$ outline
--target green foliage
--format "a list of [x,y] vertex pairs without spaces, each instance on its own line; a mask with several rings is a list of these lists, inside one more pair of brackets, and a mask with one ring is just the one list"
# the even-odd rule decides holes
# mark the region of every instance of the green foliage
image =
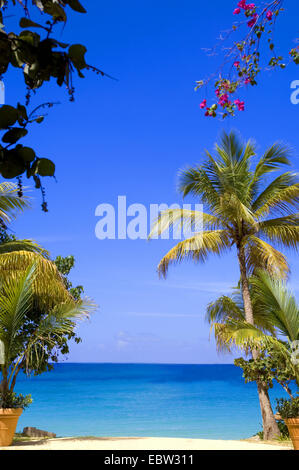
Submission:
[[243,370],[243,376],[246,383],[255,381],[264,383],[269,388],[273,388],[273,381],[277,381],[290,395],[292,393],[290,387],[292,381],[295,381],[296,378],[290,365],[290,361],[288,361],[284,355],[282,355],[280,351],[270,347],[268,350],[260,350],[258,358],[254,360],[252,359],[246,360],[243,358],[234,359],[234,364]]
[[[290,439],[289,431],[287,425],[283,422],[285,421],[278,420],[277,423],[279,430],[280,434],[278,438],[279,441],[285,441]],[[264,439],[264,433],[263,431],[259,431],[256,435],[262,440]]]
[[59,256],[58,255],[54,261],[54,262],[62,276],[66,287],[71,294],[75,300],[79,300],[84,292],[84,289],[82,285],[79,285],[75,287],[73,287],[72,283],[68,278],[68,276],[75,263],[75,260],[73,255],[72,255],[65,257]]
[[279,399],[276,400],[277,404],[276,408],[278,412],[283,419],[295,418],[299,418],[299,397],[295,397],[297,398],[290,399],[288,400],[283,398]]
[[13,392],[7,391],[9,392],[3,393],[0,392],[0,408],[5,409],[11,409],[22,408],[23,410],[30,406],[30,405],[33,401],[31,395],[28,395],[24,396],[21,394],[17,394]]
[[[36,188],[41,189],[43,201],[42,209],[47,212],[47,205],[45,201],[45,193],[40,177],[55,176],[55,165],[49,158],[40,158],[34,149],[20,144],[21,140],[28,135],[30,123],[40,124],[44,119],[42,108],[53,106],[54,102],[45,103],[30,111],[28,107],[30,102],[31,93],[39,89],[47,82],[55,80],[59,87],[65,86],[69,93],[70,101],[74,101],[74,95],[75,89],[73,83],[75,71],[80,78],[84,78],[83,71],[91,70],[103,76],[104,72],[87,63],[85,57],[87,50],[83,44],[66,44],[53,36],[56,27],[61,23],[72,20],[69,16],[70,9],[82,14],[87,12],[78,0],[34,0],[30,2],[19,0],[0,0],[0,79],[4,79],[9,66],[19,70],[26,86],[27,91],[25,105],[18,103],[17,106],[5,105],[0,108],[0,131],[2,135],[2,145],[0,145],[0,175],[6,179],[24,176],[33,179]],[[6,30],[6,18],[11,16],[18,19],[15,30],[10,32]],[[32,20],[35,16],[41,21]]]

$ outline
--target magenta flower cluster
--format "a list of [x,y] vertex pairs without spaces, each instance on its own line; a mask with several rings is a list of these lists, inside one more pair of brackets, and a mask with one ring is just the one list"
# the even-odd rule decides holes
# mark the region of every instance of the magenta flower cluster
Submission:
[[[258,15],[255,10],[257,6],[253,3],[246,4],[246,0],[240,0],[238,3],[237,8],[234,9],[233,14],[236,15],[240,14],[242,9],[245,12],[247,17],[250,18],[247,24],[251,29],[255,24],[256,24],[258,19]],[[266,18],[270,21],[272,20],[273,14],[271,10],[268,10],[266,14]]]
[[[233,81],[226,78],[220,78],[215,84],[215,91],[216,99],[213,104],[208,107],[206,98],[199,105],[204,111],[206,116],[216,117],[220,108],[224,119],[228,114],[233,116],[236,110],[241,111],[245,111],[245,102],[238,99],[234,99],[233,96],[242,83],[245,85],[255,85],[255,70],[246,65],[251,64],[253,60],[253,56],[246,54],[244,48],[243,41],[236,44],[239,51],[240,60],[236,57],[233,64],[238,74],[238,79]],[[243,11],[245,17],[249,28],[254,28],[261,17],[270,22],[273,17],[273,13],[269,6],[263,9],[261,14],[259,16],[255,3],[246,3],[246,0],[240,0],[233,12],[234,15],[238,15]],[[260,34],[258,27],[253,31]]]

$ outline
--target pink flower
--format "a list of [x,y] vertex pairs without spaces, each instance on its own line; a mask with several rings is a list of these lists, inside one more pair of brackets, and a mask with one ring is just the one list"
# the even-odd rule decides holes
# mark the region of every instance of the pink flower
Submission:
[[207,108],[205,114],[205,116],[210,116],[210,112],[209,114],[210,108]]
[[205,98],[200,104],[200,108],[203,109],[206,107],[207,101]]
[[239,1],[237,6],[240,8],[241,8],[245,9],[246,5],[246,0],[241,0]]
[[253,3],[249,3],[251,4],[245,5],[245,10],[253,10],[255,8],[255,4]]
[[273,15],[272,11],[269,10],[266,15],[267,18],[270,22],[272,19]]
[[239,61],[235,61],[233,65],[237,68],[239,68],[240,64],[240,62]]
[[245,109],[245,105],[244,101],[240,101],[239,99],[235,100],[234,102],[238,108],[239,111],[244,111]]
[[215,90],[215,93],[218,98],[220,94],[220,92],[219,88]]
[[227,102],[228,104],[228,96],[226,93],[222,95],[219,100],[219,104],[222,106],[224,106]]
[[241,9],[240,8],[236,8],[233,12],[234,15],[236,15],[240,13],[241,11]]
[[258,15],[256,12],[253,16],[253,18],[247,23],[250,28],[254,26],[255,25],[257,21]]
[[250,77],[247,77],[244,82],[245,84],[246,85],[250,83],[251,83],[251,81]]

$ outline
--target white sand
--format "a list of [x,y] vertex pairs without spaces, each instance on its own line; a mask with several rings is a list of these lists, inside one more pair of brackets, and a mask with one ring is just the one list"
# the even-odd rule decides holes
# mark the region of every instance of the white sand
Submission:
[[111,437],[104,438],[66,438],[43,440],[33,440],[25,442],[18,442],[11,446],[0,450],[289,450],[290,447],[277,444],[266,444],[258,442],[223,440],[194,439],[176,438],[154,438],[148,437],[144,438],[132,437],[115,438]]

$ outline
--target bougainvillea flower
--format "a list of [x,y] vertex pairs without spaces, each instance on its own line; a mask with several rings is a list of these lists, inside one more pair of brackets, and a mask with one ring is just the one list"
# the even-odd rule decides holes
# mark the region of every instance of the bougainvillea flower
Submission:
[[240,62],[239,61],[235,61],[233,65],[237,68],[240,66]]
[[255,4],[253,3],[251,3],[245,6],[245,10],[253,10],[255,8]]
[[240,8],[236,8],[233,12],[234,15],[239,14],[241,12]]
[[237,6],[240,8],[241,8],[245,9],[246,5],[246,0],[241,0],[239,1]]
[[205,98],[200,104],[200,108],[203,109],[206,107],[207,101]]
[[219,104],[222,106],[224,106],[228,101],[228,96],[226,93],[222,95],[221,96],[219,100]]
[[244,111],[245,109],[245,105],[244,101],[240,101],[239,99],[235,100],[234,102],[238,108],[239,111]]
[[273,15],[272,11],[269,10],[266,15],[267,18],[270,22],[272,19]]
[[250,28],[254,26],[255,25],[257,21],[258,15],[259,14],[255,13],[250,21],[247,23]]

